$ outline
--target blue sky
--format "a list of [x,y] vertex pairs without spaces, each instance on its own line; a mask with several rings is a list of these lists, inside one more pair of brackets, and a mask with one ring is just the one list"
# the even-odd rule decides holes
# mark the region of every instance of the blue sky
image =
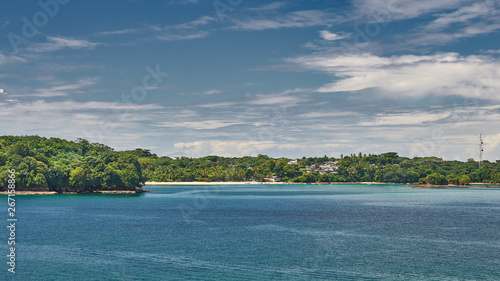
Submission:
[[461,160],[478,157],[478,134],[482,133],[486,142],[484,159],[495,160],[500,157],[500,5],[498,1],[423,0],[277,1],[220,0],[110,1],[43,0],[3,2],[0,12],[0,114],[2,135],[36,135],[71,139],[84,138],[109,145],[119,150],[143,147],[160,155],[197,157],[208,155],[236,156],[266,154],[275,157],[336,156],[340,154],[398,152],[404,156],[433,156]]

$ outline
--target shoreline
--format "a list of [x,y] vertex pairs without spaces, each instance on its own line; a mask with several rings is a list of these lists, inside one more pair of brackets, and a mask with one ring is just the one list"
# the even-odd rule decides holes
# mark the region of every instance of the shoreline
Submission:
[[[243,182],[233,181],[229,182],[230,181],[226,182],[145,182],[143,186],[191,186],[214,185],[303,185],[307,184],[314,185],[328,185],[353,184],[376,185],[383,185],[392,184],[394,183],[372,182],[331,182],[309,183],[283,182],[259,182],[251,181]],[[403,185],[410,185],[405,183]]]
[[[149,192],[153,192],[148,190],[142,189],[137,189],[135,190],[96,190],[92,192],[63,192],[59,193],[56,191],[17,191],[15,192],[15,196],[31,195],[49,195],[70,194],[114,194],[112,195],[119,194],[137,194]],[[7,191],[0,191],[0,195],[9,195]]]
[[[21,195],[56,195],[59,193],[55,191],[16,191],[15,194],[11,194],[11,196],[14,195],[16,196]],[[0,195],[8,195],[10,194],[6,191],[2,191],[1,190]]]
[[412,188],[419,189],[433,189],[454,188],[500,188],[500,185],[496,184],[484,183],[472,183],[468,185],[456,185],[452,184],[446,185],[424,185],[420,184],[412,186]]
[[[250,182],[148,182],[144,183],[144,186],[205,186],[228,185],[357,185],[394,185],[407,186],[416,189],[434,189],[457,188],[500,188],[500,184],[480,183],[472,183],[469,185],[425,185],[414,183],[394,183],[372,182],[338,182],[306,183],[280,182],[255,182]],[[135,190],[97,190],[90,192],[67,192],[47,191],[16,191],[15,194],[20,196],[27,195],[47,195],[70,194],[105,194],[109,195],[128,194],[136,194],[154,192],[154,191],[138,188]],[[9,195],[7,191],[0,191],[0,195]]]
[[204,185],[249,185],[270,184],[289,184],[285,182],[259,182],[249,181],[247,182],[146,182],[145,181],[144,186],[176,186],[174,185],[182,186],[195,185],[193,186]]
[[375,182],[323,182],[307,183],[285,182],[260,182],[251,181],[247,182],[145,182],[143,186],[202,186],[225,185],[358,185],[395,185],[408,186],[414,188],[420,189],[431,188],[469,188],[473,187],[480,188],[500,188],[500,184],[482,183],[472,183],[469,185],[455,185],[451,184],[447,185],[429,185],[414,183],[397,183]]

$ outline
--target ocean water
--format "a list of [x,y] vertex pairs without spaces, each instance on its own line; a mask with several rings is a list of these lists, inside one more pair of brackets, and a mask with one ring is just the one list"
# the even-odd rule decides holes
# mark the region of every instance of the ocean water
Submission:
[[[3,226],[0,248],[5,261],[1,267],[0,280],[500,280],[500,189],[414,189],[400,185],[253,185],[249,186],[147,187],[155,193],[131,195],[91,195],[17,196],[16,274],[7,272],[7,244],[8,230]],[[7,214],[7,197],[2,195],[0,204]]]

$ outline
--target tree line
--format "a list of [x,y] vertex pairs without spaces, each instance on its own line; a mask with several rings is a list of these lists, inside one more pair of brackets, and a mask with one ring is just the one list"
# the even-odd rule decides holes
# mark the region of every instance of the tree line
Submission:
[[[448,161],[435,157],[420,157],[410,158],[399,156],[395,151],[376,155],[354,154],[338,158],[326,157],[303,157],[292,164],[288,158],[272,158],[265,155],[238,157],[207,156],[199,158],[177,157],[179,158],[160,157],[146,149],[138,149],[127,151],[117,151],[103,144],[91,143],[84,139],[73,141],[56,138],[47,138],[36,136],[0,136],[0,183],[2,187],[7,188],[8,171],[15,168],[17,187],[44,187],[50,190],[57,190],[64,187],[78,188],[82,190],[109,189],[129,189],[137,187],[146,181],[165,182],[202,181],[206,182],[219,181],[262,181],[266,178],[279,177],[282,181],[307,183],[322,182],[379,182],[435,184],[467,184],[471,182],[500,183],[500,162],[483,161],[481,168],[472,158],[465,162],[459,161]],[[330,172],[320,172],[310,167],[317,167],[324,163],[334,163],[334,170]]]
[[81,190],[110,189],[131,189],[140,185],[145,179],[142,174],[138,159],[134,154],[127,152],[117,152],[105,145],[94,143],[90,143],[86,140],[69,141],[57,138],[45,138],[37,136],[0,136],[0,182],[2,187],[6,188],[8,170],[15,169],[17,187],[26,188],[44,187],[50,190],[57,190],[67,187],[75,188]]

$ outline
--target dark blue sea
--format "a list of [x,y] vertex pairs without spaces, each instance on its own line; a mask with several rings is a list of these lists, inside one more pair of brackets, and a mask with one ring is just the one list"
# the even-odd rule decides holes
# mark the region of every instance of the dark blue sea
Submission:
[[[1,232],[0,249],[4,259],[0,280],[360,280],[500,280],[500,189],[470,188],[458,189],[415,189],[402,185],[245,185],[241,186],[183,186],[149,187],[154,193],[126,195],[85,195],[17,196],[16,261],[16,274],[8,273],[7,240],[9,233],[5,226]],[[4,209],[4,225],[7,225],[7,196],[0,196],[0,208]]]

